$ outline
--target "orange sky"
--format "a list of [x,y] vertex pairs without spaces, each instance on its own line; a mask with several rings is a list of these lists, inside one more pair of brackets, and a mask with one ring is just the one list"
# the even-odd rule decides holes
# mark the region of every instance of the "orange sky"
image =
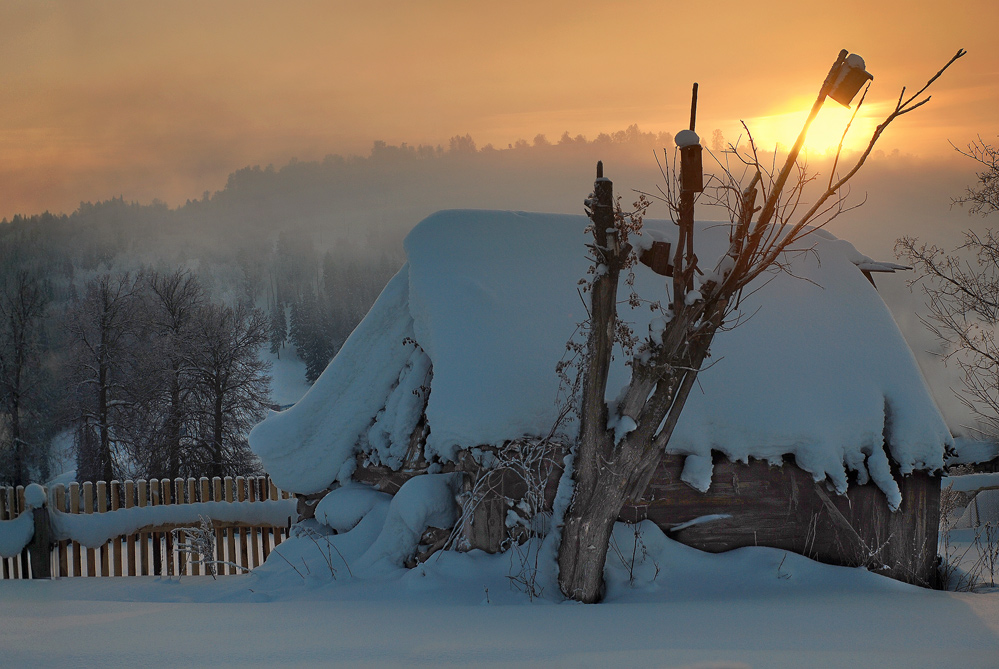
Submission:
[[764,142],[792,142],[795,136],[777,137],[806,111],[840,47],[862,54],[876,79],[868,101],[882,111],[905,84],[918,88],[961,46],[970,52],[934,87],[931,105],[894,125],[879,147],[934,158],[950,152],[948,140],[964,145],[978,133],[989,139],[999,134],[999,8],[994,0],[805,3],[800,0],[746,3],[537,1],[304,2],[194,1],[47,2],[6,0],[0,7],[0,76],[5,94],[0,113],[0,217],[46,210],[71,212],[79,202],[117,196],[146,203],[156,196],[172,205],[222,187],[229,172],[247,165],[316,159],[330,153],[367,153],[372,141],[445,144],[451,135],[470,133],[480,146],[490,141],[499,146],[543,132],[554,140],[565,130],[590,137],[638,123],[645,130],[674,132],[686,126],[691,82],[700,82],[698,128],[705,134],[718,127],[732,140],[744,118]]

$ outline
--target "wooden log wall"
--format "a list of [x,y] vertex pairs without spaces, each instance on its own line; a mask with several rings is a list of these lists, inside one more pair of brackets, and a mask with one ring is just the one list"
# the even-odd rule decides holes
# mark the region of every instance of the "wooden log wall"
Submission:
[[[708,552],[721,552],[745,546],[767,546],[792,551],[822,562],[848,566],[867,566],[870,570],[911,584],[935,586],[940,494],[940,477],[920,471],[904,477],[893,464],[892,474],[901,489],[903,503],[897,512],[890,512],[884,495],[873,482],[861,486],[852,480],[846,495],[839,495],[795,465],[790,457],[779,468],[764,461],[732,462],[721,456],[715,458],[711,486],[705,494],[680,481],[684,456],[666,456],[658,467],[642,499],[625,506],[619,519],[631,522],[650,519],[677,541]],[[698,518],[705,522],[682,526]]]
[[[268,477],[209,478],[197,479],[153,480],[71,483],[68,487],[60,483],[47,491],[49,504],[65,513],[103,513],[124,508],[216,501],[254,502],[289,498],[290,494],[277,488]],[[74,541],[61,540],[52,546],[51,563],[53,576],[76,577],[157,575],[174,576],[207,574],[207,567],[192,561],[191,557],[179,551],[170,531],[141,531],[132,535],[116,537],[98,549],[87,548]],[[243,573],[264,563],[273,548],[288,538],[288,528],[214,522],[216,537],[216,560],[236,565],[216,565],[216,575]],[[25,509],[23,485],[16,488],[0,487],[0,520],[12,520]],[[25,549],[19,557],[0,559],[0,579],[31,578],[29,548]],[[188,539],[180,532],[178,540]]]

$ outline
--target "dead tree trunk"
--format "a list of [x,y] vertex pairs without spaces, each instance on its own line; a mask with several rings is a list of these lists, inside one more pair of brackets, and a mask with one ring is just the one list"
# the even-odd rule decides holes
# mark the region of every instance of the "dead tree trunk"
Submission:
[[681,299],[665,339],[647,363],[632,360],[632,379],[616,410],[617,427],[609,428],[609,410],[605,400],[607,379],[613,346],[619,337],[616,302],[620,272],[630,266],[631,247],[619,212],[615,212],[611,182],[603,177],[600,164],[590,212],[595,243],[592,248],[599,268],[591,288],[591,323],[583,369],[580,426],[574,469],[575,489],[573,499],[566,513],[559,553],[559,584],[565,596],[589,603],[598,601],[602,594],[603,572],[611,530],[626,500],[640,496],[649,482],[716,331],[721,324],[728,300],[717,296],[687,304]]

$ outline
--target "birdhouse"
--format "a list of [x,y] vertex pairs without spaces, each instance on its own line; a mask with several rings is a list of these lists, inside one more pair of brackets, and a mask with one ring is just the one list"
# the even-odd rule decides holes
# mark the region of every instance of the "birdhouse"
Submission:
[[856,54],[850,54],[841,65],[838,75],[832,86],[832,90],[828,94],[832,99],[849,108],[851,102],[862,87],[869,81],[873,79],[873,75],[867,72],[863,58]]
[[700,192],[704,191],[703,182],[702,149],[698,135],[690,130],[684,130],[676,134],[674,140],[680,150],[681,158],[681,189],[690,192]]
[[671,246],[670,242],[653,241],[651,248],[643,250],[639,257],[640,262],[651,268],[654,273],[672,278],[673,272],[670,253]]

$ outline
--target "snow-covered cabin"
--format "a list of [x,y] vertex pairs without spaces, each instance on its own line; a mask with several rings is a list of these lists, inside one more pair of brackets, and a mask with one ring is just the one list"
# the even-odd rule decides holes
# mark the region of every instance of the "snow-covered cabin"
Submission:
[[[716,335],[710,358],[680,418],[664,460],[644,497],[625,509],[624,519],[650,518],[681,541],[713,552],[753,544],[776,546],[835,563],[863,564],[910,582],[930,583],[936,549],[939,472],[951,436],[891,315],[863,270],[887,269],[825,231],[815,231],[809,246],[788,257],[790,271],[764,275],[745,293],[732,329]],[[433,214],[414,228],[405,241],[407,261],[310,391],[292,408],[269,416],[250,434],[250,443],[278,487],[303,494],[317,493],[353,477],[374,482],[370,472],[450,469],[464,452],[526,436],[548,434],[559,415],[560,382],[555,370],[586,314],[586,298],[577,288],[588,267],[584,216],[497,211],[455,210]],[[696,225],[696,251],[705,267],[727,246],[728,225],[706,222]],[[667,280],[641,265],[636,267],[635,291],[646,300],[664,300]],[[641,336],[660,315],[645,305],[633,310],[623,304],[620,314]],[[607,389],[610,402],[629,378],[624,356],[619,350]],[[676,234],[673,222],[645,221],[645,239],[668,240]],[[574,436],[574,424],[561,426],[566,443]]]

